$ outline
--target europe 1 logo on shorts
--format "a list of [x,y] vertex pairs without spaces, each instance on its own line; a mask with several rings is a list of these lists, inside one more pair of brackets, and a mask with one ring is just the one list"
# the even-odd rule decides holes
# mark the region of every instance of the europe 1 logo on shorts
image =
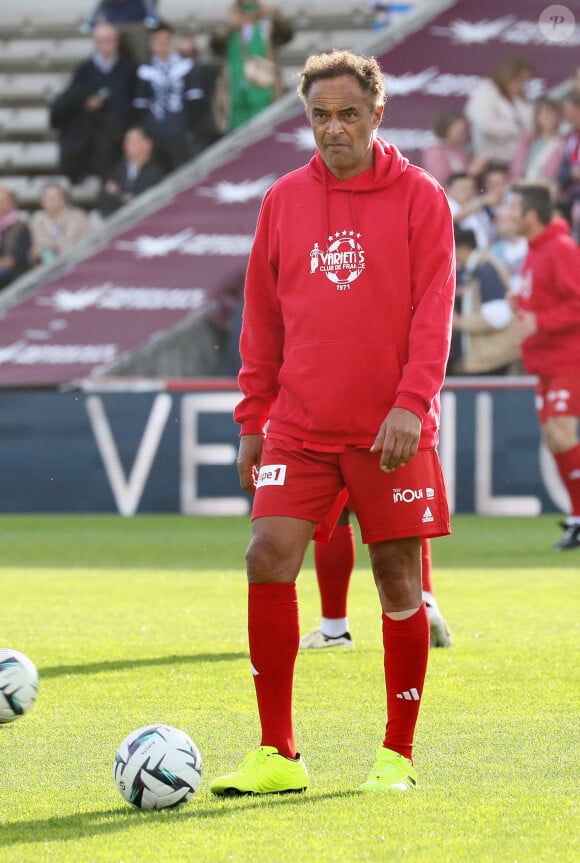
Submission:
[[256,488],[269,485],[284,485],[287,465],[276,464],[278,465],[265,465],[260,467]]

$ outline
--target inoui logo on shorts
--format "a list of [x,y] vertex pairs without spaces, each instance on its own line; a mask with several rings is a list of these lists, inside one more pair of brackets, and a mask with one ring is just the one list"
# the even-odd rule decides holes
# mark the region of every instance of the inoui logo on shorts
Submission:
[[428,487],[425,489],[408,489],[393,488],[393,499],[394,503],[402,502],[406,503],[410,503],[416,500],[421,500],[424,496],[428,499],[433,499],[435,495],[435,492],[433,488]]
[[268,485],[284,485],[287,465],[265,465],[260,468],[256,489],[257,488]]

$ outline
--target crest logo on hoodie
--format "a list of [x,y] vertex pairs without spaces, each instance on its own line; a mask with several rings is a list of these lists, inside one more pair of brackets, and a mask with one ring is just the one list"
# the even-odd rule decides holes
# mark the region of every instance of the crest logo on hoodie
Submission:
[[310,253],[310,274],[323,273],[329,281],[336,285],[336,289],[340,291],[349,290],[352,283],[358,278],[365,267],[365,252],[359,242],[361,234],[354,231],[343,230],[329,236],[327,248],[324,252],[316,242]]

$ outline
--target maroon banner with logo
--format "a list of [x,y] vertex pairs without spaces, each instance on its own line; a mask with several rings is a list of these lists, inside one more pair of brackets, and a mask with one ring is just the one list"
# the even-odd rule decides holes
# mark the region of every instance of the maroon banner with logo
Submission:
[[[306,162],[313,151],[313,138],[297,99],[296,116],[274,127],[262,140],[241,149],[239,155],[175,198],[172,202],[116,238],[103,249],[7,311],[0,321],[0,386],[52,386],[91,376],[108,367],[164,330],[221,300],[242,279],[260,202],[266,189],[276,178]],[[447,107],[462,107],[478,78],[488,75],[501,57],[516,54],[530,59],[536,68],[530,95],[536,96],[571,76],[579,62],[580,28],[577,24],[563,41],[559,38],[561,22],[540,20],[547,7],[545,0],[487,0],[462,0],[379,58],[387,76],[388,103],[381,134],[398,146],[412,161],[420,163],[421,150],[431,139],[431,125],[436,113]],[[580,21],[580,2],[567,2],[566,8]]]

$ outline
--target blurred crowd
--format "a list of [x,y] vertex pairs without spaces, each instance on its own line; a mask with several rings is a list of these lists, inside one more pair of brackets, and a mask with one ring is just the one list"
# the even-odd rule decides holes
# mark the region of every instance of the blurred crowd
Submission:
[[457,287],[452,347],[448,370],[449,374],[516,374],[522,371],[514,312],[514,299],[519,289],[519,277],[528,249],[511,202],[513,184],[522,182],[541,183],[549,188],[556,218],[565,221],[576,242],[580,244],[580,67],[571,76],[570,87],[560,101],[543,95],[531,101],[527,95],[527,84],[536,72],[526,58],[507,56],[474,89],[462,111],[447,111],[436,117],[433,126],[435,141],[422,152],[422,164],[442,185],[448,197],[456,229]]
[[[12,191],[0,186],[0,289],[33,266],[52,260],[88,235],[96,221],[105,219],[223,136],[250,120],[284,93],[285,88],[277,51],[294,37],[293,23],[278,10],[257,0],[233,0],[227,20],[210,35],[206,52],[201,51],[195,34],[178,32],[161,17],[160,0],[102,0],[93,7],[81,29],[92,36],[93,52],[76,67],[67,86],[51,104],[50,121],[58,136],[61,172],[73,186],[88,177],[98,177],[100,189],[96,219],[70,203],[65,189],[55,181],[42,190],[41,208],[28,218],[19,209]],[[569,88],[560,100],[543,95],[533,101],[528,95],[530,80],[538,73],[526,59],[507,55],[479,82],[461,110],[445,111],[433,119],[434,142],[422,151],[421,164],[438,180],[447,194],[456,227],[458,279],[452,351],[448,371],[453,374],[506,374],[521,371],[510,297],[517,293],[519,274],[528,249],[510,206],[510,188],[515,181],[539,181],[549,186],[559,219],[565,219],[576,241],[580,243],[580,68],[571,70]],[[402,5],[372,1],[377,16]]]
[[58,137],[60,174],[73,186],[96,176],[100,185],[98,211],[88,218],[81,208],[72,205],[63,184],[50,183],[41,192],[41,209],[29,218],[19,210],[17,199],[8,188],[0,187],[0,288],[5,287],[36,264],[51,261],[91,232],[91,228],[196,156],[215,141],[261,112],[285,91],[276,51],[293,37],[293,26],[281,12],[256,0],[233,0],[226,22],[210,35],[208,56],[203,56],[194,33],[176,33],[171,23],[161,18],[159,0],[102,0],[94,5],[80,31],[92,36],[93,50],[74,70],[68,84],[50,105],[50,123]]

